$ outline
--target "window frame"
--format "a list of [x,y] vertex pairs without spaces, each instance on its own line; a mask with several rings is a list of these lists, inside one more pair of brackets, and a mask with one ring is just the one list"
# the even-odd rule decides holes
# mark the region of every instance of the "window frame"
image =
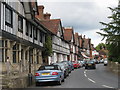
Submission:
[[32,39],[33,35],[33,26],[30,22],[29,26],[30,24],[30,30],[29,35]]
[[30,24],[27,20],[26,22],[26,32],[25,32],[28,37],[29,35]]
[[[6,25],[12,28],[13,28],[13,12],[11,8],[6,5],[5,7],[5,26]],[[10,14],[9,18],[12,20],[9,22],[8,22],[6,17],[9,17],[7,16],[6,15],[8,15],[7,11],[6,10],[9,10]]]
[[[18,16],[18,31],[22,33],[23,33],[23,19],[19,14]],[[19,27],[20,27],[20,28],[19,29]]]

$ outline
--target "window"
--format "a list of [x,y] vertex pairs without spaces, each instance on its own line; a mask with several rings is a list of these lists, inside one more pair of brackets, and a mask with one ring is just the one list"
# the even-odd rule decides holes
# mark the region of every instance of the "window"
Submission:
[[37,52],[37,61],[36,59],[38,65],[39,63],[39,52]]
[[16,63],[16,43],[13,47],[13,63]]
[[28,36],[29,35],[30,23],[26,21],[26,35]]
[[39,35],[41,44],[43,42],[42,38],[43,40],[43,35],[42,37],[43,34],[40,30],[40,37]]
[[23,18],[20,16],[18,16],[18,32],[19,30],[22,34],[23,32]]
[[1,62],[6,62],[7,60],[7,47],[6,49],[7,45],[7,40],[0,40],[0,62],[3,61]]
[[33,63],[33,52],[32,48],[29,52],[29,61],[32,65]]
[[37,29],[34,27],[33,26],[34,32],[34,39],[37,40],[37,36],[38,32],[37,34]]
[[33,26],[29,24],[30,26],[30,36],[32,39],[33,27]]
[[13,21],[12,23],[13,15],[12,13],[13,13],[11,9],[9,9],[6,5],[5,14],[5,24],[11,27],[13,27]]
[[[12,49],[13,51],[13,63],[17,63],[20,62],[19,53],[20,55],[19,48],[19,44],[15,44]],[[23,54],[21,49],[21,55]],[[22,57],[23,56],[21,56],[21,57]]]

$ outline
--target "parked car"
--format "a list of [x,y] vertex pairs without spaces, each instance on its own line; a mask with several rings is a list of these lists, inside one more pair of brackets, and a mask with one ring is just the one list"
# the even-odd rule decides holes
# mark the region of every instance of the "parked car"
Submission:
[[53,65],[59,65],[64,73],[64,77],[66,78],[69,74],[69,71],[67,67],[64,63],[53,63]]
[[61,84],[61,82],[64,81],[64,73],[61,69],[60,66],[56,65],[44,65],[42,66],[41,66],[35,74],[35,76],[36,86],[38,86],[41,82],[45,82],[56,81],[60,86]]
[[80,67],[83,67],[83,63],[84,65],[83,61],[78,61],[78,62],[80,65]]
[[68,61],[63,61],[60,63],[64,63],[67,67],[69,71],[70,74],[72,70],[71,66]]
[[99,61],[95,59],[91,60],[95,62],[95,64],[99,64]]
[[74,68],[80,68],[80,64],[76,61],[73,61],[73,64]]
[[96,65],[94,61],[90,60],[91,61],[87,61],[85,67],[85,69],[96,69]]
[[100,63],[104,63],[104,60],[102,59],[101,58]]
[[68,61],[69,64],[71,68],[71,71],[74,70],[73,62],[72,61]]
[[104,60],[104,66],[107,66],[108,62],[107,60]]

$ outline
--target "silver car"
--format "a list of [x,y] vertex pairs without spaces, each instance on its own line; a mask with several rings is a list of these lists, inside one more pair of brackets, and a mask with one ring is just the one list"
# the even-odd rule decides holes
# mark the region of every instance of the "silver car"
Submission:
[[36,86],[37,86],[42,82],[47,82],[56,81],[57,83],[57,84],[61,85],[61,82],[64,81],[64,73],[61,69],[60,66],[56,65],[43,65],[45,66],[41,66],[35,74],[35,76]]

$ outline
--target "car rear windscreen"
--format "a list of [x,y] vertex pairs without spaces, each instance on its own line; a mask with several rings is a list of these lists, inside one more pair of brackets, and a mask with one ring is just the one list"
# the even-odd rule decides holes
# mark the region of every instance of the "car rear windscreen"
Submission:
[[42,66],[37,70],[58,70],[58,67],[56,66]]

